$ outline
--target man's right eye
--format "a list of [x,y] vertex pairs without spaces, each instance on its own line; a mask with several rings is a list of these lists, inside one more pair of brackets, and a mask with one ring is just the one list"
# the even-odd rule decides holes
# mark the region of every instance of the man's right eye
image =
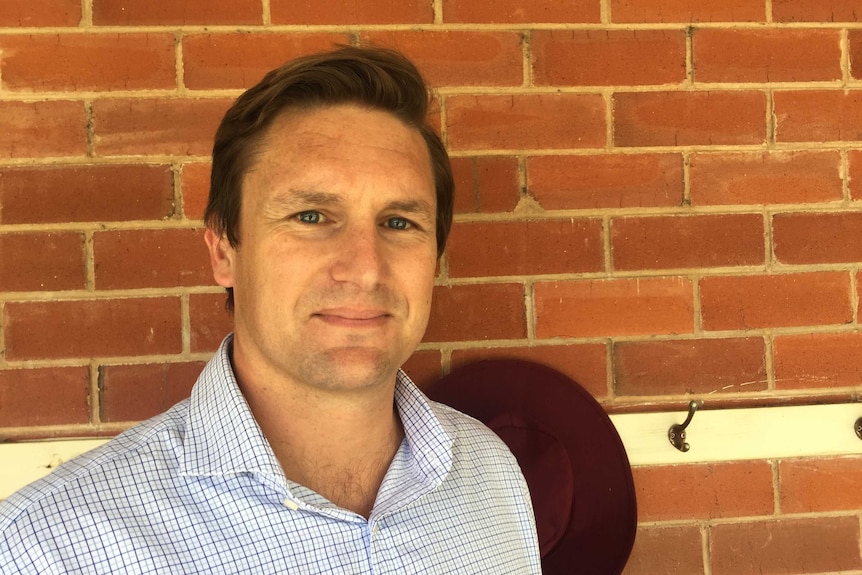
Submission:
[[308,224],[315,224],[319,223],[324,219],[321,213],[317,211],[305,211],[299,213],[296,217],[300,222]]

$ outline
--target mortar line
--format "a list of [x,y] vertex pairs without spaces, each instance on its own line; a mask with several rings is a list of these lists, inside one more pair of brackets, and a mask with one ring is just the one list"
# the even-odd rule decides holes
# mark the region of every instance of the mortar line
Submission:
[[191,331],[190,304],[190,293],[184,293],[180,296],[181,312],[181,355],[187,356],[192,353],[190,347]]
[[521,33],[522,53],[522,87],[533,87],[532,53],[532,35],[531,30],[526,30]]
[[711,530],[712,526],[707,522],[703,522],[700,527],[701,539],[701,545],[704,573],[704,575],[712,575],[710,546],[711,536]]
[[433,14],[433,23],[437,25],[443,24],[443,0],[433,0],[432,4]]
[[694,85],[695,81],[694,74],[693,38],[693,32],[694,30],[692,26],[687,26],[685,30],[685,69],[686,77],[685,84],[690,87]]
[[93,0],[82,0],[82,15],[79,27],[87,29],[87,28],[91,28],[94,26],[93,19]]
[[848,84],[852,81],[850,70],[851,65],[849,51],[849,31],[844,27],[840,32],[840,65],[842,77],[842,83],[846,91]]
[[526,327],[526,338],[531,347],[536,341],[536,322],[534,284],[533,280],[528,279],[524,284],[524,299]]
[[773,90],[769,89],[765,90],[766,102],[766,145],[768,149],[774,149],[776,142],[776,138],[778,127],[777,117],[775,113],[774,94]]
[[682,171],[683,183],[682,207],[691,207],[692,203],[691,198],[691,158],[692,152],[688,150],[684,150],[682,153],[683,167]]
[[95,239],[93,230],[88,230],[83,232],[84,238],[84,254],[85,280],[84,291],[94,292],[96,290],[95,281],[95,248],[94,243]]
[[182,32],[177,32],[174,37],[175,45],[174,49],[175,59],[175,88],[180,96],[184,96],[188,94],[188,90],[185,85],[184,70],[184,62],[183,39],[184,36]]
[[271,0],[261,0],[262,18],[263,27],[267,27],[272,25],[271,14]]
[[8,364],[6,360],[5,330],[5,308],[6,302],[0,299],[0,369],[8,369]]
[[101,403],[102,373],[96,360],[90,359],[88,366],[89,388],[90,416],[90,424],[97,426],[101,424]]
[[772,474],[773,492],[774,514],[776,517],[782,514],[780,496],[781,484],[779,460],[770,460]]
[[85,152],[84,154],[87,159],[91,159],[95,158],[95,119],[93,109],[93,103],[91,99],[83,100],[85,121]]

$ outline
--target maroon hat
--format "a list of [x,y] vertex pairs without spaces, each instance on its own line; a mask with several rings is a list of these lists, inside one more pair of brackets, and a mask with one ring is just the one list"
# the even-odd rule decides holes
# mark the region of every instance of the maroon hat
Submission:
[[626,564],[634,542],[637,524],[636,500],[630,465],[624,447],[614,426],[599,403],[575,381],[548,367],[522,360],[487,360],[457,369],[425,389],[428,396],[480,420],[499,435],[516,457],[528,484],[536,517],[543,572],[547,575],[578,573],[584,575],[619,575]]

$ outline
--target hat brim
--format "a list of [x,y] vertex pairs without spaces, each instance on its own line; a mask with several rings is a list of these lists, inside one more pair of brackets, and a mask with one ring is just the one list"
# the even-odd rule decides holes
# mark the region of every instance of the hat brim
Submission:
[[[482,361],[457,369],[426,388],[427,397],[450,406],[487,424],[507,415],[514,415],[554,434],[565,449],[572,467],[573,494],[568,526],[553,548],[542,556],[543,572],[547,575],[577,573],[585,575],[620,575],[633,547],[637,526],[636,496],[629,461],[616,429],[600,404],[582,387],[570,378],[548,367],[522,360],[504,359]],[[528,482],[532,499],[537,502],[542,495],[536,480]],[[520,462],[530,459],[517,452],[518,446],[508,445]]]

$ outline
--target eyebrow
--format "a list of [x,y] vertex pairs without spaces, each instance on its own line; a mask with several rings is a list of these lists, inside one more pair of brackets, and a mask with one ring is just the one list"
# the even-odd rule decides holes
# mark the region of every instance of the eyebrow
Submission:
[[[294,209],[300,205],[325,206],[340,205],[344,203],[344,199],[336,194],[325,192],[297,189],[292,189],[284,193],[276,195],[269,202],[284,209]],[[410,200],[395,200],[386,205],[384,209],[410,214],[414,214],[432,218],[436,217],[436,210],[429,202],[420,199]]]
[[394,201],[388,204],[387,208],[395,211],[425,216],[433,219],[436,214],[434,208],[427,202],[423,200],[407,200],[405,201]]
[[325,192],[297,189],[289,189],[284,193],[280,193],[272,197],[270,202],[275,205],[292,208],[300,204],[323,205],[336,205],[342,203],[342,198],[335,194]]

